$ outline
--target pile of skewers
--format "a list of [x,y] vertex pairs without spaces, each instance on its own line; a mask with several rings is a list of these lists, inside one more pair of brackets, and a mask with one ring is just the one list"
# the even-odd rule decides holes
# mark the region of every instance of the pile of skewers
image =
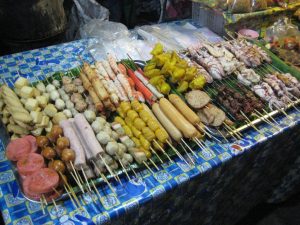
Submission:
[[[276,121],[271,117],[272,121],[267,117],[267,110],[275,108],[285,113],[283,108],[300,97],[300,83],[292,75],[260,68],[257,73],[252,69],[270,60],[263,50],[243,40],[233,40],[219,44],[203,43],[196,48],[190,49],[187,54],[181,54],[164,52],[161,45],[157,45],[152,53],[154,57],[143,72],[131,59],[117,63],[113,55],[108,55],[107,60],[99,61],[93,65],[83,62],[83,67],[76,72],[50,77],[33,85],[26,79],[20,76],[16,81],[14,90],[5,85],[1,85],[0,108],[2,120],[11,136],[12,141],[7,149],[7,158],[16,162],[17,169],[22,178],[23,191],[28,198],[38,200],[45,205],[61,196],[63,189],[72,201],[75,207],[82,207],[71,185],[76,184],[82,193],[90,194],[94,191],[100,196],[93,179],[100,176],[114,194],[112,179],[121,183],[118,173],[121,169],[131,181],[130,170],[137,178],[136,165],[144,165],[151,173],[155,173],[150,165],[159,170],[157,163],[162,163],[166,160],[173,162],[170,155],[176,155],[188,166],[193,166],[198,156],[192,148],[191,142],[203,150],[209,148],[203,139],[207,137],[220,142],[208,129],[213,126],[219,134],[226,139],[221,129],[225,129],[233,138],[242,138],[241,133],[233,130],[234,122],[246,122],[258,131],[250,119],[254,116],[277,127]],[[36,189],[29,182],[40,185],[31,175],[51,177],[46,188]],[[169,81],[175,85],[180,93],[185,93],[185,100],[176,94],[169,94],[170,90]],[[22,143],[26,145],[26,151],[19,150]],[[44,168],[47,163],[48,169]]]

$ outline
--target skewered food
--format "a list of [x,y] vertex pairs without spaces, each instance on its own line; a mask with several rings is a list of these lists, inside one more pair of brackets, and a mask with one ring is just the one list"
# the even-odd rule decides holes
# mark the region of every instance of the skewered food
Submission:
[[185,94],[185,97],[187,101],[190,106],[196,109],[199,109],[203,107],[209,103],[210,102],[210,98],[205,92],[198,90],[194,90]]

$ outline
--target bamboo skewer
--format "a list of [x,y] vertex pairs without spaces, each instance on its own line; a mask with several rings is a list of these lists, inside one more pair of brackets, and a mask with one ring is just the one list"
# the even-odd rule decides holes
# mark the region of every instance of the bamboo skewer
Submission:
[[85,182],[87,185],[89,191],[91,192],[92,191],[90,186],[86,175],[83,169],[83,167],[81,167],[81,170],[85,180]]
[[96,164],[92,159],[91,161],[99,174],[100,174],[101,177],[108,186],[113,193],[116,194],[110,183],[100,170]]
[[194,166],[195,164],[195,162],[194,161],[187,151],[182,143],[181,142],[179,143],[186,154],[189,159]]
[[150,172],[154,175],[154,172],[152,170],[144,160],[143,163]]
[[40,199],[40,203],[43,214],[44,215],[45,215],[45,211],[43,201],[41,197]]
[[174,162],[165,151],[159,144],[155,139],[153,140],[159,148],[168,159],[171,163],[175,163]]
[[149,160],[151,163],[156,169],[157,170],[159,171],[159,168],[158,167],[150,157]]
[[127,172],[127,171],[120,159],[117,155],[118,154],[116,154],[118,161],[120,164],[123,170],[129,181],[131,181],[131,179],[128,173]]
[[178,157],[182,160],[188,165],[190,164],[185,160],[185,159],[178,151],[167,139],[166,141],[167,143]]
[[152,153],[156,155],[156,156],[162,164],[164,163],[161,158],[151,146],[150,145],[150,149]]
[[186,146],[191,153],[197,158],[199,158],[197,155],[185,141],[182,137],[181,139],[182,143]]
[[249,123],[251,127],[257,131],[257,132],[263,136],[265,136],[252,122],[244,113],[240,111],[240,112]]

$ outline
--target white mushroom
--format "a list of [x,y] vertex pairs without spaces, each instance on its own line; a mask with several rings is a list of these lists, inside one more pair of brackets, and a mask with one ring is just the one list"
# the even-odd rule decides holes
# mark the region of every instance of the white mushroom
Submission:
[[84,113],[84,115],[88,122],[91,123],[96,119],[96,115],[94,111],[88,110],[87,109]]
[[46,92],[46,88],[44,84],[45,83],[39,82],[36,86],[36,87],[39,91],[43,93]]
[[119,147],[123,152],[127,152],[127,147],[122,143],[118,143]]
[[55,100],[55,107],[59,110],[63,110],[65,107],[65,102],[61,99],[59,98]]
[[72,118],[72,112],[68,109],[66,109],[62,112],[67,116],[65,117]]
[[98,141],[102,144],[105,145],[110,141],[110,137],[106,132],[102,131],[100,131],[97,135],[97,137],[96,135]]
[[76,114],[80,113],[74,108],[70,108],[71,114],[72,112],[73,118]]
[[126,153],[123,155],[123,159],[125,159],[130,163],[134,162],[133,161],[133,158],[130,154]]
[[94,131],[94,132],[98,134],[99,132],[103,130],[104,126],[103,125],[100,121],[95,120],[91,125]]
[[49,84],[46,86],[46,90],[48,93],[52,93],[51,92],[56,90],[55,86],[51,84]]
[[114,131],[112,131],[111,136],[113,139],[117,141],[119,137],[118,133]]
[[116,154],[118,151],[119,147],[117,142],[108,142],[105,149],[106,149],[106,152],[112,156]]
[[54,90],[50,92],[50,98],[52,101],[56,101],[56,98],[57,100],[60,96],[57,90]]
[[67,94],[63,94],[62,96],[61,94],[61,98],[65,101],[66,101],[70,100],[69,96]]
[[74,109],[74,103],[69,100],[67,100],[66,103],[66,108],[69,109]]
[[57,80],[53,80],[52,83],[56,88],[60,88],[60,82]]

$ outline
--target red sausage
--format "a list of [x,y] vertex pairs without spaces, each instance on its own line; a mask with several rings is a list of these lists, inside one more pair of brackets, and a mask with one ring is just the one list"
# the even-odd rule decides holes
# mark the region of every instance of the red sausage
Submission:
[[55,170],[47,168],[43,168],[35,172],[30,176],[31,180],[31,181],[28,187],[28,190],[35,193],[40,194],[51,192],[53,191],[53,188],[55,188],[58,186],[59,182],[59,176]]
[[44,159],[40,154],[34,153],[30,153],[27,155],[28,156],[21,159],[17,162],[17,167],[19,174],[23,176],[27,176],[44,167],[45,167],[45,164]]
[[31,152],[36,152],[38,148],[37,146],[36,137],[35,137],[31,135],[28,135],[23,138],[27,139],[31,144]]
[[29,154],[31,150],[31,144],[27,139],[23,138],[19,138],[14,140],[9,143],[6,149],[6,155],[9,160],[13,161],[17,161],[22,158]]

